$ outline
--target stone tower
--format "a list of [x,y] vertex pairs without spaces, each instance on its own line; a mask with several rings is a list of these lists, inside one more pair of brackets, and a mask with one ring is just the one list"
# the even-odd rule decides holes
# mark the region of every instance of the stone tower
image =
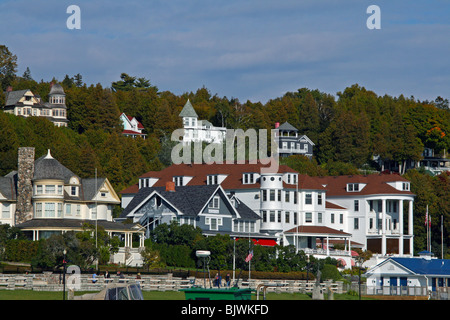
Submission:
[[32,181],[34,173],[34,167],[35,147],[23,147],[18,149],[18,160],[17,195],[17,200],[15,216],[15,223],[16,225],[32,219],[33,217],[33,209],[32,200],[33,188]]

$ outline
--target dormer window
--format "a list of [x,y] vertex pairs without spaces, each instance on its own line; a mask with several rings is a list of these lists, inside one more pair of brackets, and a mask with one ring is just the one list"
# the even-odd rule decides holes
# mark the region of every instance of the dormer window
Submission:
[[244,173],[243,176],[243,184],[254,184],[256,179],[255,180],[255,176],[254,173]]
[[173,181],[175,184],[175,186],[183,186],[183,176],[175,176],[174,178],[173,176]]
[[285,182],[288,184],[297,184],[297,174],[289,174],[291,173],[287,174],[287,180],[285,177]]
[[218,184],[218,175],[208,175],[207,178],[207,184],[209,185],[213,185]]
[[348,183],[347,186],[347,191],[350,192],[359,192],[359,184],[357,183]]
[[402,185],[402,190],[405,191],[409,191],[410,189],[410,183],[408,182],[403,182]]
[[71,196],[77,196],[78,194],[78,187],[76,186],[71,186],[71,188],[70,192]]

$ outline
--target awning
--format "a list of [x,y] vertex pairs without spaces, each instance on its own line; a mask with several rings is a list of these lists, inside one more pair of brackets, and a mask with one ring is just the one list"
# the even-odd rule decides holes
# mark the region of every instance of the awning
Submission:
[[275,240],[271,239],[261,239],[257,240],[253,239],[254,244],[258,244],[264,246],[273,246],[277,245],[277,242]]
[[[276,246],[277,244],[276,240],[272,239],[265,239],[263,238],[259,239],[255,239],[253,238],[251,239],[254,245],[269,246]],[[239,238],[235,239],[238,240],[239,240]]]

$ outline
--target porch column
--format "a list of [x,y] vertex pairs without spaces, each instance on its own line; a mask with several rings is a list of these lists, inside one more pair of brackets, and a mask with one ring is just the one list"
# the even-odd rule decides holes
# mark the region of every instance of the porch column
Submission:
[[403,200],[399,200],[398,210],[399,214],[399,254],[402,255],[404,254],[403,241],[404,228],[403,227]]
[[381,253],[382,255],[386,255],[386,220],[385,222],[386,216],[386,199],[383,199],[382,202],[382,234]]
[[412,238],[413,232],[413,201],[411,200],[409,201],[408,214],[408,235],[411,235],[409,243],[410,245],[410,255],[413,255],[413,236]]
[[327,235],[326,239],[327,251],[326,249],[327,256],[328,258],[329,254],[329,236]]

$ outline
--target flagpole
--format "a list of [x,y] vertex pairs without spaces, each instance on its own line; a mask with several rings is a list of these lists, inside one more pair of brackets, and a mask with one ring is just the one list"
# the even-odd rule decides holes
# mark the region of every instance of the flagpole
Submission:
[[426,216],[425,223],[426,229],[427,245],[426,250],[429,251],[429,229],[428,224],[429,226],[428,219],[428,204],[426,207]]
[[441,259],[444,259],[443,248],[443,215],[441,215]]

